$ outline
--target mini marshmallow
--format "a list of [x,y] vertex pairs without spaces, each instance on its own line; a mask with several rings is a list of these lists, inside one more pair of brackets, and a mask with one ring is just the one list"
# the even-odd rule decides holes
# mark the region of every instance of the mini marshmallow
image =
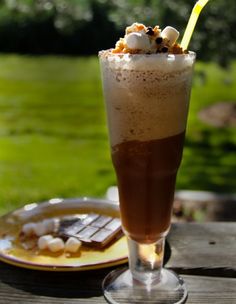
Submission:
[[81,242],[81,241],[74,237],[71,237],[66,241],[65,246],[65,251],[73,253],[77,252],[80,248],[82,243]]
[[46,225],[42,222],[37,222],[39,223],[35,223],[34,230],[35,235],[40,236],[47,234],[47,232]]
[[43,220],[43,223],[45,226],[46,233],[51,233],[55,232],[56,228],[57,230],[58,222],[60,220],[56,219],[47,219]]
[[137,32],[133,32],[129,34],[125,36],[125,38],[127,46],[129,49],[142,50],[146,50],[150,48],[150,41],[147,35],[143,33]]
[[52,252],[57,252],[63,250],[65,246],[64,241],[60,238],[54,238],[48,242],[48,249]]
[[169,41],[170,46],[172,46],[177,40],[179,36],[179,32],[174,28],[170,26],[166,26],[168,27],[165,27],[161,33],[162,38],[167,38]]
[[44,226],[45,224],[45,228],[48,233],[51,232],[55,231],[54,230],[54,223],[53,219],[46,219],[44,220],[43,221]]
[[35,223],[30,223],[32,222],[24,224],[22,228],[22,232],[27,236],[30,236],[35,234]]
[[45,236],[41,236],[38,240],[37,244],[39,249],[42,250],[48,249],[48,245],[49,243],[53,238],[53,236],[51,235],[43,235]]

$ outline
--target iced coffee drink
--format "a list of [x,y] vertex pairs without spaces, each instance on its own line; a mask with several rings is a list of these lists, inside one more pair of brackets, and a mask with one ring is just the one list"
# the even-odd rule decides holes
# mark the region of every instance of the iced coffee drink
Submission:
[[190,94],[192,70],[194,61],[194,54],[182,49],[176,42],[179,33],[173,28],[168,27],[161,31],[159,27],[150,28],[140,24],[136,23],[126,29],[125,37],[119,40],[114,49],[100,52],[100,58],[110,137],[112,159],[117,178],[122,222],[124,230],[128,237],[137,242],[144,244],[149,244],[166,235],[169,229],[175,188],[176,175],[181,162]]
[[122,225],[128,241],[129,255],[129,269],[110,272],[103,282],[104,295],[109,303],[138,303],[148,303],[154,299],[156,303],[184,303],[187,296],[187,291],[183,280],[177,275],[162,267],[165,237],[169,229],[175,188],[176,175],[181,162],[188,110],[193,66],[195,55],[187,50],[183,50],[177,42],[179,32],[174,28],[169,26],[162,30],[157,26],[153,27],[147,27],[142,24],[135,23],[126,29],[125,36],[118,41],[114,49],[99,52],[102,73],[104,94],[107,113],[112,159],[117,178]]

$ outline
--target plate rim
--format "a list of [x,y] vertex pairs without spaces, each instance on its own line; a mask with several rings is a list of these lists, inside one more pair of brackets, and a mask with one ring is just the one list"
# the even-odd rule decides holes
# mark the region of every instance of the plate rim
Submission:
[[[128,259],[127,255],[122,256],[119,258],[110,259],[110,260],[99,263],[99,262],[85,264],[80,266],[78,265],[72,266],[74,265],[41,265],[37,263],[23,261],[14,256],[10,255],[6,255],[0,252],[0,261],[15,266],[27,269],[45,271],[50,271],[55,272],[60,271],[64,272],[77,271],[83,271],[101,269],[119,265],[127,263]],[[45,208],[49,204],[55,205],[68,203],[75,204],[81,204],[77,207],[83,208],[85,202],[91,204],[91,206],[94,204],[100,204],[99,208],[102,208],[103,204],[110,206],[114,211],[119,212],[119,207],[118,202],[113,201],[106,199],[101,198],[85,197],[77,197],[75,198],[54,198],[40,202],[36,202],[24,205],[1,216],[0,215],[0,219],[3,219],[13,215],[14,216],[22,212],[29,213],[33,210],[33,211],[39,209],[39,215],[41,209]]]

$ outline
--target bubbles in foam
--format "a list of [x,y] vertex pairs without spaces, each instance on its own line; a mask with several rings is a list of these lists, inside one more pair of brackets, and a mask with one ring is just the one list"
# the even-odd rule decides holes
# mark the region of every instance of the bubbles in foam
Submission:
[[179,54],[179,55],[159,53],[160,54],[115,54],[108,50],[109,51],[101,51],[99,54],[102,62],[104,61],[108,64],[111,69],[134,70],[143,71],[147,71],[147,66],[155,70],[166,72],[172,72],[183,69],[183,66],[187,67],[187,66],[191,67],[194,61],[195,57],[195,53],[191,52],[188,54]]
[[116,56],[102,56],[101,61],[102,61],[104,90],[108,114],[108,121],[112,146],[124,141],[133,140],[138,140],[143,141],[167,137],[177,134],[185,130],[188,109],[188,105],[191,83],[192,65],[195,57],[188,55],[140,55]]

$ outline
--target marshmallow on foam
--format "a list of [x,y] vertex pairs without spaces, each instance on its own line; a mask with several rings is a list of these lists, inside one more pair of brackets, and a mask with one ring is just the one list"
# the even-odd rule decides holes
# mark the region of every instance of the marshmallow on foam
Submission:
[[171,47],[177,40],[179,36],[179,32],[174,28],[170,26],[168,26],[164,28],[161,33],[162,38],[165,38],[169,40],[169,43]]
[[145,33],[139,32],[133,32],[127,35],[126,35],[125,39],[127,47],[132,50],[146,50],[150,49],[151,43],[150,45],[150,41],[148,37]]

